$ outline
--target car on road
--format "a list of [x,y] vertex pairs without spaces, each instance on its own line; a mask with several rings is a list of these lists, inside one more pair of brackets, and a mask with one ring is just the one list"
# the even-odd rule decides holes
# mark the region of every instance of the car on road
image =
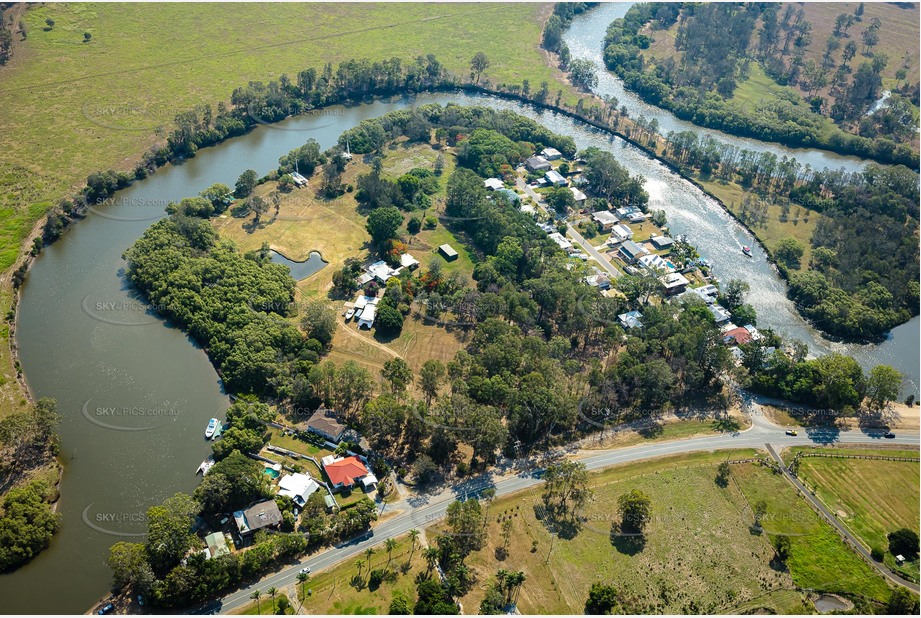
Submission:
[[111,613],[114,609],[114,605],[112,603],[108,603],[100,609],[98,611],[98,615],[103,615]]
[[891,431],[890,431],[886,433],[885,433],[883,437],[889,439],[893,439],[897,436]]
[[305,567],[301,569],[300,568],[299,573],[304,574],[310,574],[311,570],[310,567]]
[[785,433],[790,436],[797,436],[798,434],[798,432],[797,431],[792,429],[787,429]]

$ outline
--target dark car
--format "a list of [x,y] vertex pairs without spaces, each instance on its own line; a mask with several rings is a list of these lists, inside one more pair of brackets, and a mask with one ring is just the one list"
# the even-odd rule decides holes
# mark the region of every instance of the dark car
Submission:
[[111,613],[114,609],[114,605],[112,603],[108,603],[99,610],[98,609],[98,614],[103,615]]
[[890,431],[886,433],[885,433],[883,437],[888,439],[892,439],[896,437],[896,434]]

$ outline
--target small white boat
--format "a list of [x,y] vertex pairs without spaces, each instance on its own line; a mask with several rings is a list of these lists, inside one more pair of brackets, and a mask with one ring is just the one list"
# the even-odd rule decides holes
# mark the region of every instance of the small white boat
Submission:
[[206,429],[205,434],[206,439],[211,438],[214,434],[219,424],[219,420],[216,418],[211,418]]
[[215,462],[211,457],[203,461],[200,465],[196,471],[196,474],[200,474],[204,475],[207,474],[210,469],[214,466]]
[[742,249],[743,254],[747,256],[748,257],[753,257],[751,248],[748,246],[743,246]]
[[346,321],[350,320],[355,314],[355,308],[351,308],[346,312],[345,317]]

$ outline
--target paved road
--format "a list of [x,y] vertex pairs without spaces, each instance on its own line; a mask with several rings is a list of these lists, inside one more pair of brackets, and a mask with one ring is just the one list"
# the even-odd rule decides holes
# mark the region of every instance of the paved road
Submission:
[[839,521],[789,470],[771,444],[766,444],[767,449],[771,456],[779,463],[784,475],[811,503],[820,514],[845,537],[848,543],[862,555],[864,559],[885,577],[894,583],[905,587],[917,593],[921,590],[918,584],[902,578],[891,571],[884,565],[874,560],[870,554],[859,540],[850,533]]
[[[568,231],[579,246],[591,257],[610,275],[615,278],[619,277],[623,274],[616,267],[590,244],[584,238],[571,224],[567,223]],[[516,180],[516,187],[524,192],[529,196],[547,213],[546,203],[542,196],[536,192],[519,176]]]
[[[471,479],[437,496],[419,498],[415,504],[405,503],[406,509],[375,526],[372,534],[361,537],[322,552],[221,599],[191,612],[195,614],[227,613],[250,603],[249,595],[257,588],[264,590],[273,586],[280,588],[294,583],[299,569],[306,565],[316,572],[363,553],[367,547],[380,545],[388,538],[399,536],[414,528],[422,529],[444,517],[448,504],[458,498],[473,497],[485,488],[494,487],[498,497],[540,485],[543,468],[536,465],[502,477],[483,475]],[[759,405],[752,405],[752,425],[743,431],[594,452],[578,458],[590,471],[644,459],[696,452],[743,448],[763,448],[767,443],[781,447],[865,443],[919,445],[918,432],[896,432],[895,439],[884,439],[882,430],[799,429],[799,436],[786,436],[783,428],[773,424],[761,413]]]
[[567,222],[567,228],[569,233],[580,247],[614,278],[620,277],[623,273],[619,270],[582,236],[574,226]]

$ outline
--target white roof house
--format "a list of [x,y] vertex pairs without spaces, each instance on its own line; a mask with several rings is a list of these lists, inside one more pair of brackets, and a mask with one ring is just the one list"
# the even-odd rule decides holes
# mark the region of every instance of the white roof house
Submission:
[[372,264],[367,268],[367,272],[383,283],[398,273],[383,261],[379,261]]
[[519,208],[520,211],[524,213],[533,215],[537,212],[536,208],[532,205],[528,204],[522,204]]
[[674,271],[674,270],[665,259],[658,255],[654,254],[649,254],[638,258],[638,262],[643,266],[651,270],[666,272],[670,273]]
[[592,218],[594,220],[602,225],[603,229],[609,229],[618,223],[618,219],[612,212],[605,210],[592,213]]
[[586,201],[587,197],[583,192],[578,189],[574,187],[570,187],[570,190],[573,194],[576,203],[578,203]]
[[551,170],[546,172],[545,177],[548,182],[556,186],[564,186],[568,184],[565,178],[555,170]]
[[632,239],[634,234],[632,230],[627,226],[622,224],[618,224],[611,228],[611,235],[619,242],[623,242]]
[[563,249],[567,251],[571,250],[573,248],[573,244],[566,238],[558,232],[554,232],[549,234],[549,238],[555,242]]
[[501,179],[495,178],[489,178],[484,181],[484,185],[487,189],[492,190],[497,190],[503,188],[504,184]]
[[369,329],[372,328],[376,315],[376,303],[366,305],[362,310],[358,323],[360,329],[363,325]]
[[559,159],[563,156],[561,152],[554,148],[549,147],[541,150],[541,155],[546,159],[551,161]]
[[660,280],[665,289],[667,295],[676,294],[686,289],[690,282],[686,277],[679,273],[670,273],[660,278]]
[[283,476],[279,482],[279,486],[278,495],[289,496],[298,506],[303,506],[311,495],[319,489],[318,483],[308,475],[297,473]]
[[400,260],[401,268],[408,268],[411,270],[419,265],[419,261],[411,255],[407,253],[405,253],[400,256]]

